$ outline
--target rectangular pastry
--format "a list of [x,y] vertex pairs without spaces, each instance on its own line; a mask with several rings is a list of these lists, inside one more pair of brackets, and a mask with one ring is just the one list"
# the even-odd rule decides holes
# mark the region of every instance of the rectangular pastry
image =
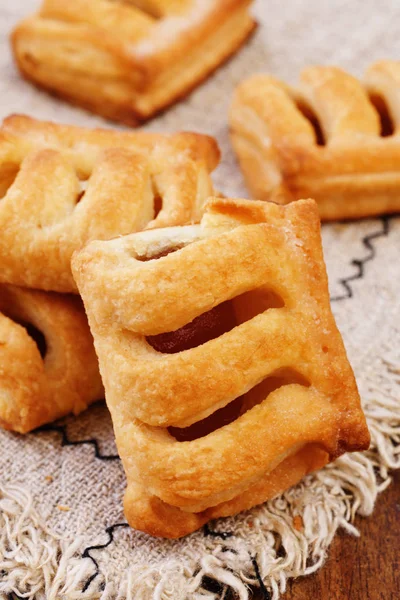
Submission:
[[292,88],[268,75],[256,75],[241,83],[236,90],[230,114],[231,138],[248,186],[255,198],[285,203],[304,197],[313,197],[318,202],[320,217],[324,220],[357,218],[400,211],[400,145],[398,133],[399,122],[400,61],[381,61],[370,66],[363,83],[338,68],[321,66],[308,67],[302,73],[298,88]]
[[139,132],[120,132],[98,129],[94,130],[37,121],[23,116],[12,116],[5,120],[0,131],[0,249],[0,282],[40,289],[62,292],[77,292],[70,268],[71,254],[92,239],[105,239],[145,229],[191,223],[200,221],[205,200],[213,191],[210,173],[219,162],[219,150],[213,138],[194,133],[182,133],[167,135]]
[[23,434],[70,413],[77,414],[87,408],[89,404],[104,397],[104,393],[92,338],[83,306],[79,298],[26,289],[0,284],[0,426]]
[[13,32],[12,45],[17,65],[25,77],[70,101],[105,117],[131,125],[144,121],[185,95],[239,48],[256,26],[247,9],[252,0],[67,0],[44,0],[38,13],[20,23]]
[[73,257],[73,271],[88,314],[120,454],[126,472],[128,485],[125,497],[125,512],[130,525],[153,535],[175,538],[195,530],[210,519],[234,514],[262,502],[296,483],[306,474],[345,452],[368,448],[369,436],[354,377],[330,308],[326,273],[322,253],[317,206],[313,200],[302,200],[284,207],[272,203],[211,198],[200,225],[170,228],[139,233],[107,241],[93,241]]

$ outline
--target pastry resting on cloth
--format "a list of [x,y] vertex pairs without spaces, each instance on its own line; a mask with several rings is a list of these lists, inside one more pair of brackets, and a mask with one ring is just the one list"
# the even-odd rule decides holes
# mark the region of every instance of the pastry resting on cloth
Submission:
[[167,135],[139,132],[118,132],[98,129],[92,130],[37,121],[23,116],[13,116],[5,120],[0,131],[0,243],[0,282],[59,292],[77,292],[69,262],[73,253],[91,239],[105,239],[145,229],[198,222],[202,214],[204,201],[214,191],[209,174],[219,162],[219,150],[213,138],[194,133],[182,133]]
[[317,205],[311,200],[303,200],[284,207],[272,203],[238,200],[210,199],[200,225],[144,232],[109,241],[94,241],[73,257],[73,271],[89,317],[119,451],[128,479],[124,510],[131,526],[154,535],[175,538],[194,531],[210,519],[234,514],[266,500],[300,480],[305,475],[345,452],[368,448],[369,436],[354,377],[330,309],[326,272],[322,254]]
[[204,80],[208,75],[237,50],[254,29],[255,23],[248,11],[251,0],[44,0],[38,13],[20,23],[12,33],[12,45],[17,65],[25,77],[70,101],[105,117],[134,126],[147,119],[185,95]]
[[363,83],[338,68],[323,66],[308,67],[302,72],[299,87],[292,88],[268,75],[255,75],[240,84],[236,90],[230,114],[231,138],[249,188],[255,198],[283,203],[310,196],[316,199],[322,220],[350,219],[400,211],[400,62],[382,61],[369,66]]
[[24,433],[72,412],[77,414],[86,409],[89,404],[104,397],[104,393],[92,338],[83,306],[79,298],[75,296],[65,296],[0,284],[0,427]]

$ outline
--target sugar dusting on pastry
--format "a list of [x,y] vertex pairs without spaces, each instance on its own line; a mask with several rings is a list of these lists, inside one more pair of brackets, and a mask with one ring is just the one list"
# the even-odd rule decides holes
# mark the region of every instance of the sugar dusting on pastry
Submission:
[[168,46],[181,35],[186,31],[192,29],[194,25],[205,18],[213,9],[215,5],[215,0],[193,0],[193,5],[189,13],[178,15],[168,16],[158,22],[153,31],[151,37],[139,41],[138,43],[131,45],[131,49],[134,54],[138,56],[143,56],[147,54],[151,54],[156,51]]

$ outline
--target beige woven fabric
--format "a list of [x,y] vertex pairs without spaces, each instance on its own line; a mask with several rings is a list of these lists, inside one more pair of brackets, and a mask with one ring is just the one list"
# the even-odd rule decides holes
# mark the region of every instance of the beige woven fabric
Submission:
[[[355,514],[370,515],[377,495],[390,481],[390,470],[400,466],[400,261],[400,217],[324,226],[323,236],[334,310],[356,374],[372,434],[372,448],[368,453],[345,456],[280,497],[235,518],[221,520],[180,541],[159,541],[119,524],[125,524],[121,500],[125,484],[123,470],[115,455],[112,428],[105,406],[100,404],[77,418],[68,418],[58,430],[36,433],[24,437],[0,431],[0,599],[13,591],[35,600],[95,599],[108,600],[217,600],[231,587],[241,600],[247,600],[249,584],[259,584],[258,573],[275,600],[284,592],[288,578],[317,570],[325,559],[326,551],[339,526],[356,535],[352,522]],[[223,162],[216,175],[216,184],[226,195],[243,195],[245,191],[228,141],[227,110],[235,83],[252,72],[267,70],[294,82],[301,67],[311,63],[335,63],[358,74],[375,58],[400,58],[400,40],[396,25],[400,16],[400,4],[395,0],[380,0],[314,2],[310,0],[258,0],[257,12],[262,25],[250,44],[191,97],[146,127],[153,130],[194,129],[216,135],[223,151]],[[36,117],[84,125],[104,124],[100,119],[61,103],[21,81],[12,64],[6,37],[13,23],[36,7],[37,0],[14,0],[0,5],[0,117],[12,112],[25,112]],[[81,442],[88,439],[97,441],[72,445],[66,440]]]

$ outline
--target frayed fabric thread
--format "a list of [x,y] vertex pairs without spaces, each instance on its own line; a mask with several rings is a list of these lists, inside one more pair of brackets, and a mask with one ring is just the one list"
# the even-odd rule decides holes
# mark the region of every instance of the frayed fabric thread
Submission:
[[[78,538],[73,541],[65,539],[48,529],[35,508],[32,497],[29,492],[18,485],[9,485],[4,487],[0,486],[0,599],[14,593],[21,598],[42,598],[48,600],[57,600],[63,596],[72,600],[72,596],[65,596],[64,592],[76,587],[76,581],[81,575],[76,576],[82,568],[79,551],[83,539]],[[71,559],[75,559],[75,569],[71,563]]]

